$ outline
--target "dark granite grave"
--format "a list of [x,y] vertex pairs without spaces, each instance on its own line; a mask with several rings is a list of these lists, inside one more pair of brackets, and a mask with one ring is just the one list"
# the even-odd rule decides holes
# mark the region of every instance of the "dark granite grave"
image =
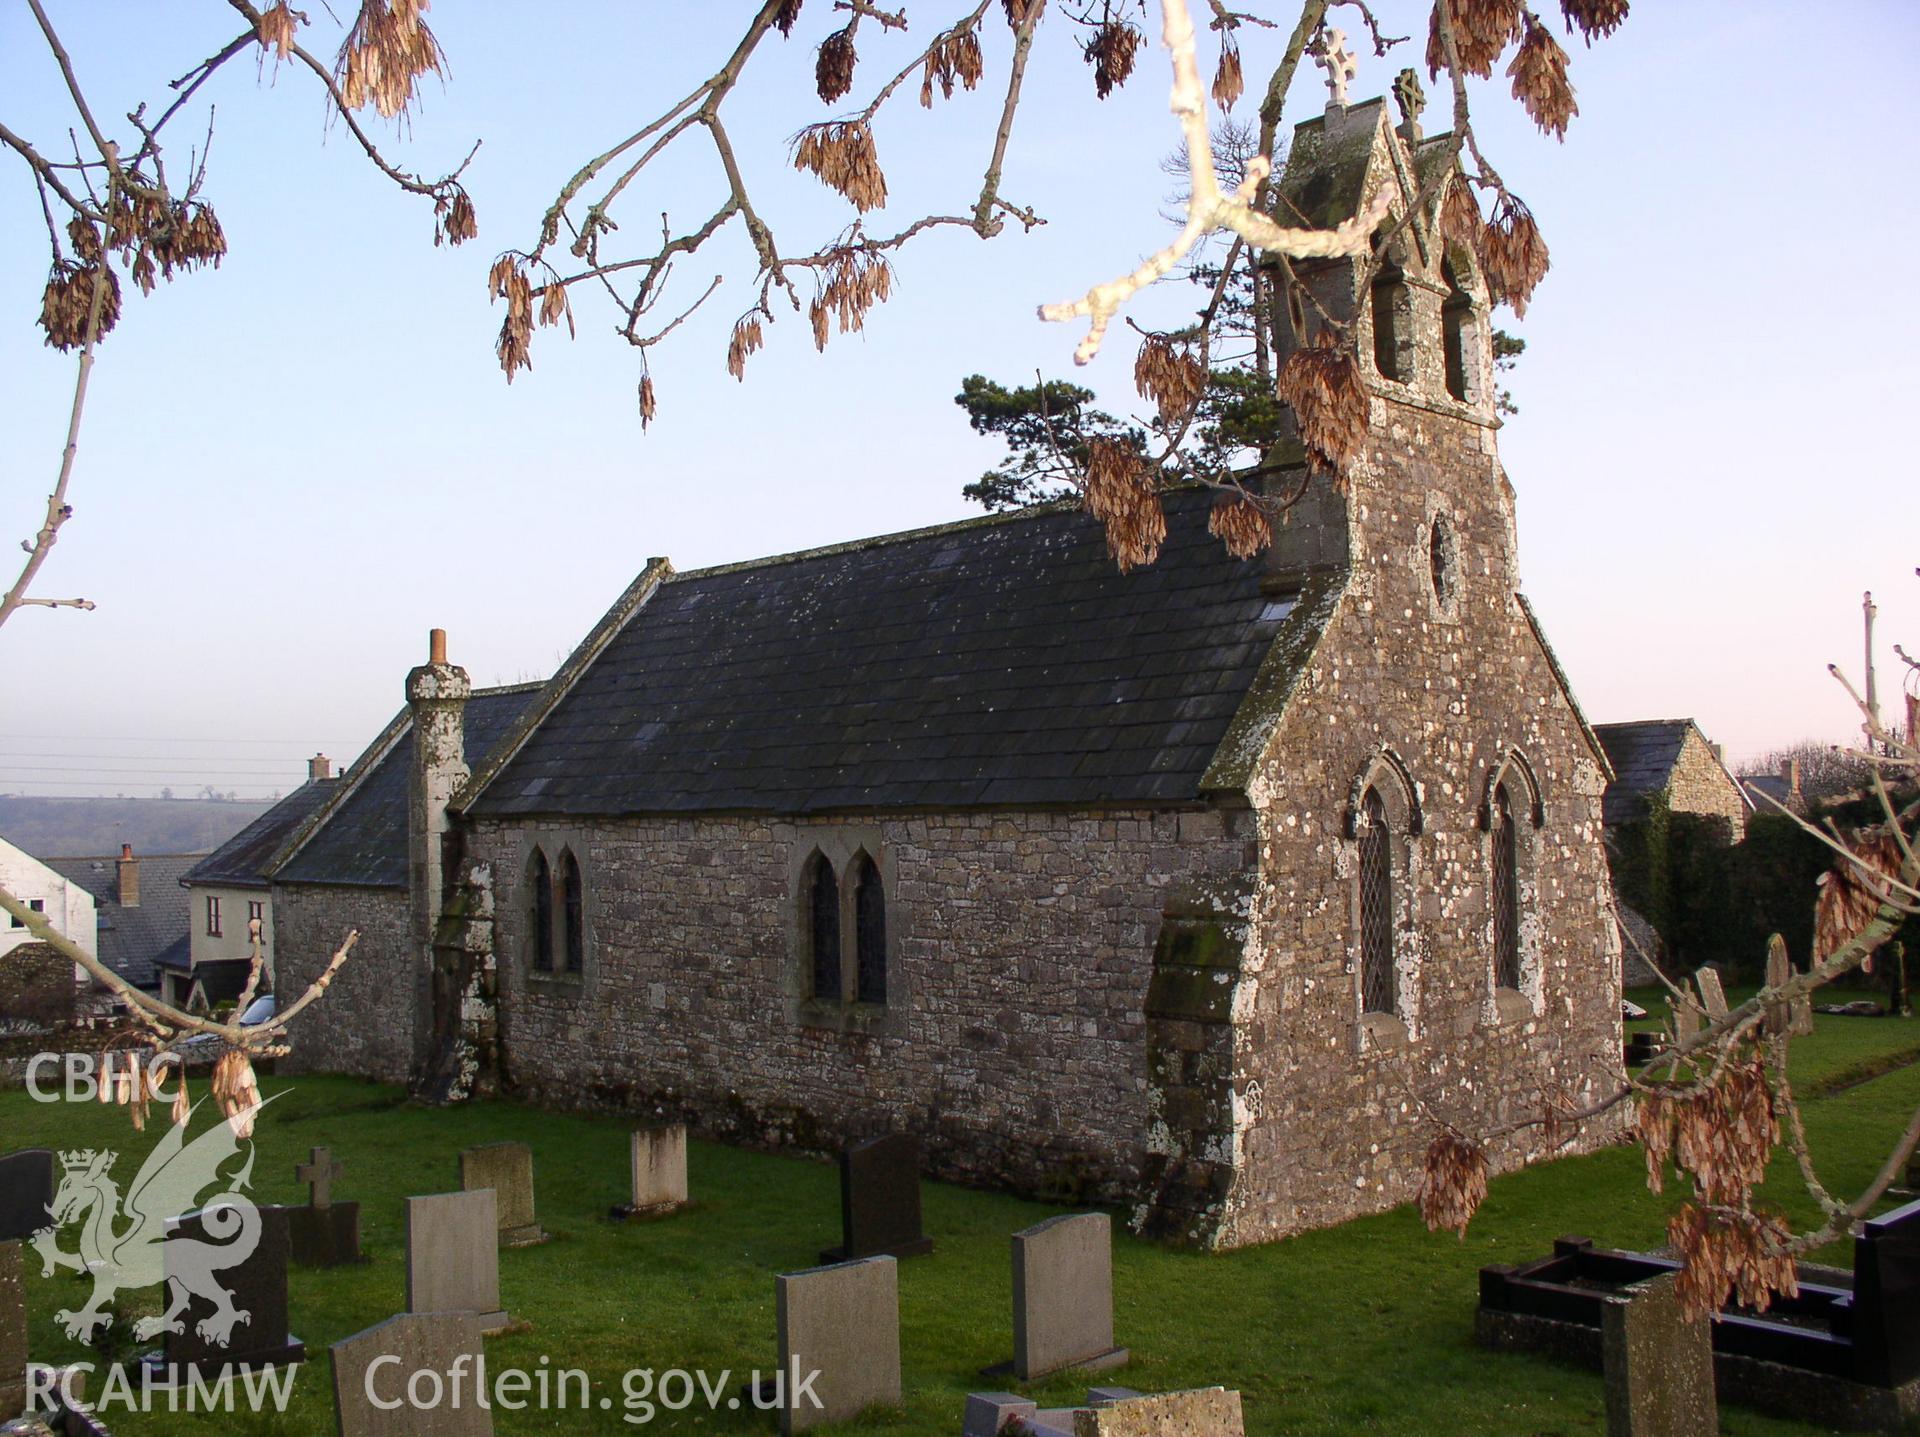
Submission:
[[[177,1369],[190,1368],[210,1377],[226,1369],[239,1370],[304,1361],[305,1346],[288,1332],[288,1224],[286,1207],[260,1206],[258,1239],[253,1251],[238,1263],[215,1269],[212,1280],[227,1293],[232,1310],[246,1316],[235,1320],[223,1340],[217,1324],[203,1332],[200,1324],[219,1315],[213,1302],[193,1293],[178,1318],[183,1331],[165,1334],[163,1350],[144,1359],[148,1385],[170,1385],[185,1376]],[[193,1266],[184,1256],[192,1249],[175,1247],[175,1242],[203,1242],[216,1249],[233,1241],[230,1218],[221,1216],[218,1204],[169,1222],[164,1256],[168,1279],[166,1300],[170,1309],[179,1298],[174,1275]]]
[[360,1211],[358,1202],[332,1202],[331,1183],[344,1174],[344,1165],[332,1157],[329,1148],[312,1148],[310,1161],[296,1166],[296,1179],[310,1185],[310,1201],[308,1206],[287,1208],[290,1260],[305,1267],[325,1268],[365,1262],[360,1247]]
[[0,1242],[0,1423],[19,1416],[24,1412],[27,1359],[27,1325],[21,1244],[16,1241]]
[[[1765,1314],[1730,1305],[1711,1319],[1717,1385],[1725,1400],[1768,1413],[1836,1428],[1893,1432],[1920,1418],[1920,1203],[1912,1203],[1867,1223],[1856,1242],[1853,1273],[1802,1265],[1799,1295],[1777,1298]],[[1635,1283],[1681,1268],[1678,1260],[1655,1254],[1601,1249],[1584,1237],[1556,1240],[1552,1256],[1515,1267],[1499,1265],[1482,1268],[1475,1339],[1495,1349],[1532,1351],[1597,1368],[1601,1363],[1602,1307]]]
[[917,1138],[894,1133],[843,1149],[840,1164],[843,1245],[821,1252],[821,1262],[834,1263],[882,1255],[900,1258],[931,1253],[934,1244],[922,1231],[920,1180],[920,1148]]
[[51,1224],[47,1210],[54,1196],[55,1153],[44,1149],[25,1149],[0,1156],[0,1242],[25,1239]]
[[1663,1034],[1651,1030],[1641,1030],[1630,1034],[1625,1059],[1629,1065],[1642,1066],[1658,1057],[1666,1051],[1667,1043]]

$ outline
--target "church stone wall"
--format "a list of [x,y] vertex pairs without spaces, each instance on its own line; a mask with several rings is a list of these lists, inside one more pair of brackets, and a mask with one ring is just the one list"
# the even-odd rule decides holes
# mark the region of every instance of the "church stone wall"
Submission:
[[292,1051],[280,1063],[280,1071],[345,1073],[392,1082],[406,1082],[411,1064],[414,1014],[409,899],[404,889],[275,883],[271,894],[277,929],[276,950],[277,990],[281,1002],[294,1001],[322,972],[349,931],[358,929],[359,940],[323,996],[303,1011],[290,1027]]
[[[1608,875],[1600,837],[1601,769],[1513,588],[1511,501],[1486,431],[1459,418],[1375,401],[1373,462],[1354,484],[1354,565],[1345,593],[1251,786],[1263,844],[1255,918],[1237,997],[1235,1178],[1218,1216],[1217,1243],[1236,1246],[1390,1207],[1414,1198],[1437,1117],[1472,1136],[1607,1092],[1620,1077],[1618,936],[1607,914]],[[1422,831],[1397,843],[1396,879],[1413,893],[1396,944],[1407,1024],[1361,1022],[1358,983],[1356,844],[1347,825],[1361,777],[1385,748],[1412,777]],[[1522,832],[1522,948],[1529,958],[1520,991],[1494,989],[1490,845],[1482,809],[1495,774],[1514,750],[1523,756],[1540,789],[1543,825]],[[1453,591],[1436,594],[1430,534],[1436,513],[1452,516]],[[1496,1172],[1548,1155],[1539,1129],[1489,1144]],[[1613,1123],[1583,1131],[1573,1149],[1610,1140]]]
[[[813,822],[718,817],[475,824],[468,854],[495,875],[501,1035],[508,1088],[539,1102],[686,1117],[716,1137],[820,1152],[895,1127],[921,1136],[932,1174],[1080,1201],[1130,1199],[1136,1192],[1148,1114],[1144,1003],[1163,903],[1171,886],[1244,872],[1253,860],[1242,813],[1195,812],[963,813]],[[796,878],[816,845],[829,854],[876,849],[888,897],[889,995],[885,1009],[824,1010],[804,998]],[[528,905],[520,881],[535,841],[574,852],[584,869],[586,969],[578,980],[530,971]]]
[[1743,836],[1749,810],[1735,782],[1698,732],[1690,730],[1675,761],[1668,790],[1669,807],[1673,811],[1724,817],[1731,825],[1731,839],[1736,842]]

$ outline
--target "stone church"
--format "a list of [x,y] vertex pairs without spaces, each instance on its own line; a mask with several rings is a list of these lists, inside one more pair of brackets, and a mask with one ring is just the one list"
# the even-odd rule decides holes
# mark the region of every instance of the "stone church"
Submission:
[[[1472,1134],[1594,1097],[1620,1080],[1619,959],[1600,833],[1607,762],[1518,586],[1514,499],[1498,458],[1487,291],[1470,258],[1445,246],[1430,211],[1404,229],[1394,264],[1362,295],[1351,259],[1299,270],[1330,314],[1357,317],[1373,365],[1371,446],[1345,492],[1314,479],[1266,556],[1237,562],[1207,535],[1208,494],[1173,492],[1159,561],[1121,575],[1091,517],[1061,504],[691,573],[653,559],[548,684],[482,692],[436,646],[407,679],[407,707],[270,862],[282,990],[298,991],[350,925],[365,936],[330,993],[299,1025],[294,1063],[407,1080],[440,1097],[499,1090],[536,1102],[684,1117],[709,1136],[815,1152],[889,1128],[918,1134],[934,1176],[1127,1209],[1137,1231],[1215,1247],[1253,1243],[1408,1201],[1438,1121]],[[1379,184],[1399,184],[1399,211],[1448,152],[1373,102],[1335,108],[1298,128],[1283,193],[1313,223],[1336,223]],[[1496,1171],[1551,1155],[1537,1126],[1492,1141]],[[1283,351],[1302,315],[1279,316]]]

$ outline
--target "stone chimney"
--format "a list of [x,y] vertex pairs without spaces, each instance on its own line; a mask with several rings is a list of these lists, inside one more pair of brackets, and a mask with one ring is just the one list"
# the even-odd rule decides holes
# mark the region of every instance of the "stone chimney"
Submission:
[[129,843],[123,843],[117,866],[117,901],[120,906],[129,908],[139,906],[140,900],[139,861]]
[[1784,782],[1789,800],[1798,800],[1801,792],[1801,773],[1799,760],[1795,758],[1787,758],[1781,762],[1780,776]]
[[308,762],[308,775],[309,781],[325,780],[331,777],[331,762],[323,753],[316,753]]
[[472,690],[468,674],[461,668],[447,663],[445,630],[431,630],[429,662],[410,671],[405,685],[412,725],[412,759],[409,788],[409,881],[412,927],[416,956],[415,1060],[426,1057],[434,1029],[433,943],[445,893],[445,856],[449,800],[471,773],[464,757],[464,705]]

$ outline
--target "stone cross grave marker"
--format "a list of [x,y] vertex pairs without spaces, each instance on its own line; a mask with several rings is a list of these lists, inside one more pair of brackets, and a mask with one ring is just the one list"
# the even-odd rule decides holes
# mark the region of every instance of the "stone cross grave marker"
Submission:
[[24,1412],[26,1371],[28,1358],[26,1309],[21,1244],[17,1241],[0,1242],[0,1423],[19,1416]]
[[529,1246],[549,1240],[540,1226],[535,1213],[533,1156],[528,1145],[518,1142],[498,1142],[465,1149],[460,1155],[461,1189],[470,1192],[491,1188],[496,1194],[499,1244],[509,1247]]
[[287,1209],[275,1206],[257,1206],[258,1237],[251,1253],[235,1264],[215,1269],[212,1285],[225,1290],[221,1302],[210,1301],[195,1289],[206,1288],[204,1248],[220,1248],[243,1240],[246,1203],[216,1203],[170,1221],[162,1253],[170,1298],[184,1291],[189,1299],[175,1317],[182,1330],[165,1334],[162,1351],[149,1357],[146,1364],[149,1383],[165,1386],[186,1381],[186,1368],[205,1375],[301,1362],[305,1357],[304,1343],[289,1333]]
[[637,1129],[631,1134],[631,1202],[614,1207],[612,1214],[616,1219],[628,1219],[662,1215],[686,1206],[688,1200],[686,1130],[684,1125],[674,1125]]
[[296,1165],[296,1179],[310,1186],[310,1204],[288,1209],[290,1260],[302,1266],[325,1268],[361,1262],[359,1203],[332,1201],[331,1184],[345,1173],[344,1164],[333,1158],[328,1147],[314,1147],[309,1162]]
[[881,1255],[901,1258],[931,1253],[934,1243],[922,1232],[919,1141],[908,1135],[892,1134],[847,1147],[839,1156],[843,1240],[839,1247],[821,1252],[823,1264]]
[[[330,1351],[338,1437],[493,1437],[492,1415],[477,1384],[484,1359],[481,1327],[474,1313],[402,1313],[333,1344]],[[414,1373],[435,1373],[437,1381],[418,1379],[422,1401],[437,1390],[441,1399],[431,1407],[413,1405],[407,1390]],[[382,1358],[397,1358],[378,1367],[373,1365]]]
[[1014,1318],[1013,1374],[1023,1383],[1071,1368],[1099,1370],[1124,1364],[1129,1352],[1114,1345],[1110,1217],[1103,1213],[1057,1216],[1013,1235],[1011,1240]]
[[54,1196],[55,1154],[47,1149],[25,1149],[0,1156],[0,1242],[25,1239],[52,1223],[47,1210]]
[[[1782,936],[1774,933],[1769,940],[1765,971],[1765,983],[1770,988],[1785,984],[1793,975],[1786,944]],[[1790,1002],[1784,1001],[1768,1004],[1764,1020],[1765,1032],[1770,1036],[1779,1036],[1790,1031],[1791,1023]]]
[[331,1183],[344,1174],[344,1164],[332,1158],[329,1148],[313,1147],[309,1162],[296,1166],[296,1179],[310,1186],[309,1206],[317,1210],[323,1210],[331,1206]]
[[1677,1274],[1669,1273],[1627,1287],[1625,1298],[1609,1300],[1603,1308],[1603,1370],[1608,1437],[1716,1437],[1718,1426],[1710,1321],[1689,1322],[1683,1317],[1676,1290]]
[[[786,1435],[826,1422],[848,1419],[875,1404],[897,1405],[902,1399],[897,1264],[892,1257],[870,1257],[776,1277],[776,1316],[780,1370],[789,1386],[780,1413],[780,1431]],[[819,1405],[798,1394],[796,1382],[818,1372],[809,1389]]]
[[1727,1016],[1729,1009],[1718,971],[1709,967],[1702,967],[1695,972],[1695,979],[1709,1020],[1716,1021]]
[[1131,1396],[1076,1411],[1073,1420],[1073,1437],[1172,1437],[1176,1434],[1204,1434],[1208,1437],[1244,1437],[1244,1419],[1239,1391],[1215,1387],[1185,1391]]
[[407,1198],[407,1306],[409,1313],[466,1312],[477,1314],[483,1333],[503,1331],[511,1323],[500,1302],[498,1264],[498,1228],[495,1190],[487,1187],[474,1191]]

